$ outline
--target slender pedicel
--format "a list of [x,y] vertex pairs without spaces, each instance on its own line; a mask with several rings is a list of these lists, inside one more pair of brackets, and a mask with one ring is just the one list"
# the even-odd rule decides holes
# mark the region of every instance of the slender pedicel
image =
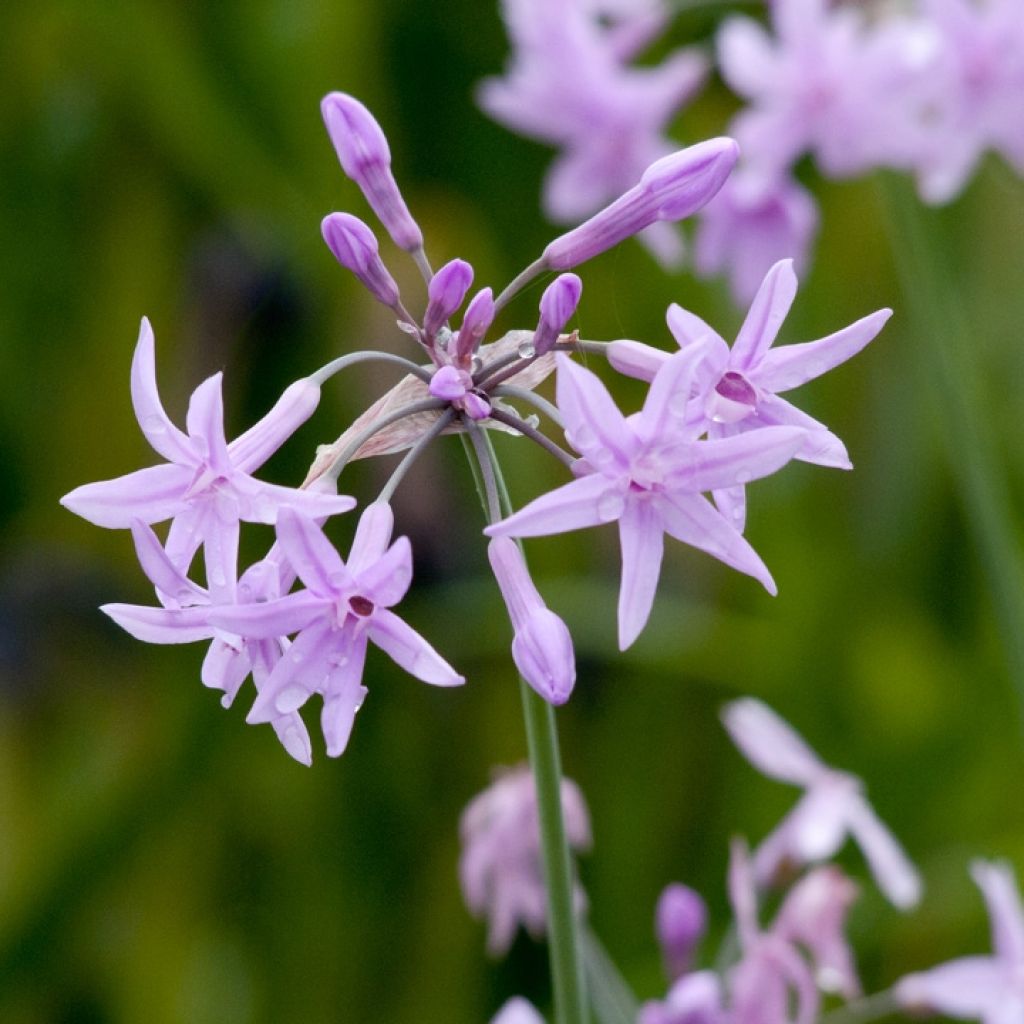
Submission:
[[445,411],[434,425],[412,446],[399,463],[378,496],[377,501],[384,502],[389,502],[396,489],[408,471],[432,441],[436,439],[449,425],[457,416],[456,410],[450,408]]
[[492,408],[490,418],[514,429],[539,445],[553,455],[569,469],[578,460],[545,435],[525,421],[514,415]]

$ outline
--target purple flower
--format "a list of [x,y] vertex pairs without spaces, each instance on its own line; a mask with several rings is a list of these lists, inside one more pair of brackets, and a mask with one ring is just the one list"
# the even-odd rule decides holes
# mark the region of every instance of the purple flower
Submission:
[[[487,947],[493,956],[508,950],[521,923],[534,938],[545,933],[547,899],[543,878],[539,820],[533,776],[526,765],[501,773],[488,789],[477,795],[466,807],[459,822],[463,847],[459,865],[460,882],[467,905],[474,915],[487,917],[489,922]],[[583,797],[575,783],[564,777],[561,782],[561,800],[568,845],[575,850],[586,850],[591,842],[589,817]],[[580,910],[586,900],[578,885],[575,899]]]
[[377,502],[367,507],[360,519],[347,565],[314,522],[289,508],[282,509],[276,528],[282,552],[307,589],[261,603],[211,608],[207,614],[211,624],[253,641],[298,634],[285,656],[277,663],[250,710],[247,721],[256,724],[299,709],[313,693],[323,694],[322,726],[329,756],[338,756],[345,750],[355,715],[367,692],[361,681],[368,642],[372,641],[404,669],[424,682],[447,687],[465,682],[422,637],[390,610],[409,589],[412,571],[410,543],[403,536],[389,546],[394,521],[390,506]]
[[[685,975],[678,979],[669,991],[664,1001],[649,1001],[641,1007],[636,1024],[724,1024],[728,1019],[722,1004],[721,984],[717,975],[711,971],[701,971]],[[737,1024],[747,1024],[741,1021],[737,1018]]]
[[694,267],[703,278],[727,273],[734,301],[740,306],[750,303],[771,267],[783,258],[792,257],[798,270],[805,266],[817,231],[819,216],[815,199],[791,178],[784,177],[768,186],[749,187],[740,169],[701,212],[694,248]]
[[564,704],[570,696],[576,677],[575,660],[571,636],[563,620],[547,608],[531,579],[522,552],[514,541],[506,537],[495,537],[488,545],[488,555],[515,630],[512,652],[516,666],[529,684],[542,698],[555,705]]
[[378,243],[371,229],[357,218],[345,213],[333,213],[324,218],[321,227],[323,238],[339,263],[351,271],[379,302],[390,308],[397,308],[399,303],[399,293],[397,285],[380,258]]
[[528,1000],[518,996],[510,999],[503,1005],[493,1019],[490,1024],[544,1024],[544,1020],[539,1013]]
[[664,889],[657,903],[655,916],[656,932],[669,978],[674,980],[689,972],[695,950],[706,932],[707,924],[707,909],[703,899],[694,889],[679,883],[672,883]]
[[626,419],[598,378],[563,355],[558,356],[557,401],[566,425],[566,438],[583,457],[576,465],[578,479],[534,500],[515,514],[484,531],[493,536],[540,536],[618,521],[622,559],[622,577],[618,610],[619,644],[624,650],[636,639],[648,619],[660,573],[664,533],[703,550],[736,569],[757,578],[773,594],[776,585],[756,552],[701,493],[766,476],[784,465],[803,444],[803,429],[777,427],[712,441],[698,441],[699,430],[687,428],[688,401],[700,353],[691,350],[671,357],[655,376],[642,411]]
[[970,870],[985,899],[992,927],[994,955],[961,958],[903,978],[895,987],[896,1000],[901,1007],[909,1012],[939,1013],[959,1018],[980,1020],[985,1024],[1020,1024],[1024,1019],[1024,910],[1011,868],[1005,864],[975,861]]
[[864,854],[880,889],[895,906],[905,909],[916,904],[920,898],[921,880],[905,853],[865,799],[860,779],[826,766],[793,729],[765,704],[750,697],[727,704],[722,716],[726,728],[745,757],[766,776],[803,787],[806,793],[782,823],[762,843],[755,854],[754,868],[759,885],[768,885],[791,868],[828,859],[839,849],[848,833],[854,837]]
[[[756,432],[768,426],[786,425],[804,429],[803,443],[794,457],[819,465],[846,469],[853,468],[842,441],[822,424],[778,396],[777,392],[784,392],[818,376],[855,355],[877,335],[891,315],[891,309],[881,309],[820,340],[777,348],[771,348],[796,295],[797,283],[791,260],[780,261],[767,274],[731,349],[723,339],[700,318],[674,304],[668,311],[668,324],[683,352],[699,353],[698,389],[703,405],[695,404],[695,414],[710,439],[723,439]],[[651,380],[650,369],[670,356],[652,348],[646,352],[637,342],[615,342],[609,349],[609,361],[623,372]],[[736,483],[713,491],[716,505],[741,530],[746,516],[745,488]]]
[[131,370],[131,392],[136,417],[148,442],[169,464],[148,468],[110,480],[78,487],[60,500],[67,508],[98,526],[127,529],[135,520],[150,524],[174,518],[165,548],[174,567],[186,571],[199,545],[203,544],[210,589],[220,587],[236,572],[239,520],[274,524],[280,508],[287,506],[314,516],[326,516],[350,510],[355,504],[354,498],[293,489],[260,482],[250,475],[316,410],[321,388],[310,378],[293,383],[264,418],[229,445],[225,442],[220,372],[207,379],[193,392],[187,415],[187,435],[173,424],[164,410],[156,387],[154,340],[148,319],[143,319]]

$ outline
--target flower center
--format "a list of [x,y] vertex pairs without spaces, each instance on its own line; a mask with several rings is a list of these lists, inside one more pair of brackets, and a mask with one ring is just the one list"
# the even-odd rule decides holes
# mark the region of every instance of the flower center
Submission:
[[757,404],[757,394],[752,385],[740,373],[729,371],[722,376],[707,400],[705,410],[708,417],[715,423],[735,423],[745,418],[753,412]]
[[356,595],[349,600],[350,607],[355,614],[361,617],[368,617],[373,614],[375,607],[373,603],[365,597]]

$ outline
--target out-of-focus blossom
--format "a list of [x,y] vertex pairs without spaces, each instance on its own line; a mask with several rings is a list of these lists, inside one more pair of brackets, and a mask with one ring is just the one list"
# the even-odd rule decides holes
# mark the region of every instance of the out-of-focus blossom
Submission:
[[574,651],[571,637],[564,621],[546,607],[529,574],[522,552],[514,541],[506,537],[496,537],[491,540],[488,547],[489,558],[511,618],[515,632],[512,648],[513,658],[520,672],[532,688],[551,704],[558,705],[565,703],[571,694],[576,675]]
[[800,736],[767,705],[750,697],[726,704],[722,717],[727,730],[743,754],[760,771],[771,778],[805,788],[805,794],[781,824],[761,844],[754,856],[754,870],[758,884],[767,886],[794,868],[830,858],[840,847],[848,834],[853,836],[860,847],[881,890],[896,907],[909,908],[918,902],[922,886],[917,872],[885,825],[881,822],[865,798],[858,778],[825,765]]
[[1010,865],[977,861],[972,864],[972,874],[985,899],[992,927],[993,955],[960,958],[925,971],[904,977],[894,988],[897,1003],[908,1012],[939,1013],[958,1018],[978,1020],[986,1024],[1021,1024],[1024,1020],[1024,910]]
[[154,340],[149,320],[143,319],[131,370],[131,391],[135,415],[148,442],[168,464],[144,469],[111,480],[80,486],[63,497],[60,503],[92,523],[109,528],[128,528],[135,520],[150,524],[173,518],[165,549],[174,567],[185,572],[199,546],[203,544],[209,588],[223,587],[236,571],[240,521],[274,524],[282,507],[298,508],[312,516],[326,516],[350,510],[356,504],[353,498],[262,483],[251,476],[317,408],[321,388],[310,377],[290,385],[267,415],[229,445],[224,438],[221,373],[214,374],[200,385],[192,395],[187,414],[187,433],[181,431],[165,413],[156,387]]
[[647,1001],[640,1010],[635,1024],[724,1024],[728,1019],[723,1007],[722,988],[718,975],[711,971],[700,971],[683,976],[674,983],[664,1001]]
[[619,521],[622,573],[618,610],[619,645],[623,650],[632,644],[647,622],[659,579],[665,533],[703,550],[736,569],[757,578],[772,594],[777,590],[767,568],[748,542],[701,494],[771,474],[791,459],[804,442],[803,429],[777,426],[718,440],[697,441],[702,429],[687,429],[689,398],[701,353],[690,350],[669,358],[655,376],[641,413],[625,418],[598,377],[563,355],[558,355],[557,403],[566,424],[566,438],[583,457],[576,465],[577,479],[540,497],[485,532],[492,536],[541,536]]
[[694,267],[701,276],[727,275],[736,305],[746,305],[752,301],[766,274],[781,259],[792,258],[798,270],[805,266],[818,228],[819,216],[817,205],[810,193],[789,177],[782,177],[765,186],[746,179],[741,168],[723,187],[701,212],[694,247]]
[[503,1005],[493,1019],[490,1024],[545,1024],[544,1019],[532,1004],[522,997],[517,996],[510,999]]
[[[547,897],[543,877],[539,819],[533,775],[526,765],[500,773],[491,786],[475,797],[466,807],[459,822],[462,845],[459,872],[464,897],[471,913],[488,919],[488,951],[497,956],[509,949],[520,924],[534,937],[542,937],[546,928]],[[561,784],[561,801],[567,840],[570,848],[579,851],[589,848],[591,841],[589,815],[581,792],[571,780],[563,778]],[[575,897],[578,909],[582,909],[586,898],[577,884]]]
[[705,933],[707,926],[707,908],[700,894],[688,886],[674,882],[665,888],[658,899],[655,914],[655,927],[667,973],[670,979],[677,979],[690,970],[695,950]]
[[[834,333],[816,341],[773,348],[773,344],[796,295],[797,280],[790,260],[777,263],[764,279],[732,348],[702,319],[674,304],[668,311],[668,324],[683,352],[698,353],[699,368],[694,392],[699,434],[706,430],[709,439],[723,439],[755,433],[770,425],[803,428],[803,442],[794,457],[818,465],[848,469],[852,467],[843,442],[823,425],[778,396],[832,369],[864,348],[878,333],[891,315],[890,309],[879,310]],[[622,371],[649,380],[651,367],[666,363],[671,356],[654,348],[647,352],[637,342],[614,342],[609,349],[609,360]],[[746,512],[745,487],[736,481],[713,492],[716,505],[740,531],[744,528]]]

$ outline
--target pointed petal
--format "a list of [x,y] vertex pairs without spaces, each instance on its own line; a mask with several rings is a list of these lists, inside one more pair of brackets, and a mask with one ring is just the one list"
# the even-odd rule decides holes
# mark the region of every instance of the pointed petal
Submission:
[[368,505],[361,515],[356,528],[347,563],[349,571],[356,576],[382,557],[390,542],[394,525],[394,515],[389,503],[379,501]]
[[155,364],[155,348],[153,332],[148,318],[143,318],[131,368],[131,393],[135,415],[146,438],[155,451],[171,462],[191,466],[196,463],[197,458],[187,435],[174,425],[163,408],[156,385]]
[[820,779],[829,769],[796,731],[766,704],[754,698],[744,698],[725,705],[721,715],[723,723],[736,745],[751,764],[769,778],[806,787]]
[[240,518],[244,521],[276,525],[280,509],[285,507],[303,514],[311,519],[318,520],[349,511],[357,505],[355,499],[349,496],[329,494],[272,484],[247,478]]
[[618,605],[618,636],[620,650],[625,650],[634,642],[649,618],[659,578],[663,553],[663,532],[660,519],[652,503],[647,500],[631,500],[627,498],[624,511],[619,521],[622,573]]
[[920,876],[895,838],[863,797],[859,797],[849,810],[849,828],[861,849],[880,888],[893,905],[901,909],[907,909],[916,905],[920,899],[922,886]]
[[796,296],[797,282],[792,259],[785,259],[776,263],[767,273],[754,298],[732,348],[730,366],[744,373],[749,372],[759,364],[774,342]]
[[262,465],[302,424],[306,422],[317,408],[321,393],[320,387],[311,379],[305,378],[294,383],[287,388],[269,412],[255,424],[228,445],[230,459],[235,468],[244,473],[251,473]]
[[449,686],[462,684],[465,680],[417,633],[395,614],[385,609],[377,609],[370,620],[368,629],[370,639],[406,671],[423,681],[434,685]]
[[412,557],[410,541],[405,537],[400,537],[382,557],[362,571],[355,580],[360,593],[368,597],[376,606],[386,608],[398,603],[406,593],[411,583],[412,575]]
[[131,523],[131,530],[138,558],[143,571],[160,593],[179,605],[209,604],[208,593],[190,580],[172,564],[158,538],[152,529],[140,521],[136,520]]
[[201,680],[204,686],[222,691],[224,695],[221,702],[224,707],[230,707],[251,669],[251,662],[244,642],[238,647],[233,646],[219,637],[215,637],[209,647],[201,668]]
[[800,428],[778,426],[748,431],[729,437],[699,441],[680,446],[674,450],[680,465],[666,474],[673,491],[684,494],[712,491],[741,484],[770,475],[791,460],[804,443],[805,432]]
[[191,396],[186,420],[189,436],[192,441],[201,440],[205,445],[205,460],[209,466],[218,472],[227,475],[232,471],[224,434],[222,386],[222,374],[218,372],[199,385]]
[[749,544],[706,499],[699,495],[673,494],[665,495],[658,509],[665,531],[682,542],[700,549],[739,571],[756,578],[773,597],[778,590],[764,563]]
[[329,672],[328,656],[346,641],[345,630],[332,630],[329,622],[323,619],[313,622],[304,629],[278,661],[270,675],[260,687],[258,695],[245,719],[249,725],[275,721],[278,717],[298,710],[312,693],[321,690]]
[[821,423],[777,395],[763,394],[758,399],[756,416],[742,422],[741,429],[757,429],[756,424],[800,427],[806,431],[804,442],[794,457],[803,461],[832,468],[853,469],[844,443]]
[[237,519],[230,519],[226,521],[215,513],[209,517],[203,538],[207,584],[211,600],[219,605],[233,602],[235,598],[240,525]]
[[321,727],[326,741],[328,757],[339,757],[346,749],[356,715],[368,692],[361,682],[363,674],[367,645],[367,632],[360,630],[357,636],[353,631],[352,641],[345,651],[345,662],[331,673],[326,684],[321,720]]
[[312,748],[309,733],[301,717],[297,711],[274,718],[271,723],[278,738],[287,753],[298,762],[307,766],[312,766]]
[[506,519],[487,528],[484,532],[489,536],[515,536],[519,537],[540,536],[560,533],[613,521],[621,514],[624,507],[625,482],[612,481],[598,473],[575,480],[539,497]]
[[309,517],[284,506],[279,512],[277,524],[277,538],[290,564],[309,589],[320,597],[332,598],[354,586],[353,578],[335,549],[319,527]]
[[893,312],[889,309],[881,309],[820,340],[773,349],[764,355],[751,380],[759,387],[771,392],[783,392],[817,377],[852,357],[876,337]]
[[1008,863],[989,863],[977,859],[971,866],[971,874],[984,896],[992,925],[994,951],[1005,963],[1024,964],[1024,911],[1012,869]]
[[203,540],[203,534],[208,522],[210,510],[210,502],[201,500],[188,503],[172,521],[165,546],[165,553],[172,566],[178,571],[187,574],[195,554]]
[[728,345],[718,333],[700,317],[675,303],[668,307],[666,318],[669,329],[682,350],[693,345],[703,345],[707,344],[726,355],[728,354]]
[[566,423],[566,437],[570,444],[596,467],[611,466],[622,468],[626,466],[633,447],[631,430],[604,385],[594,373],[577,365],[566,354],[560,353],[557,357],[558,369],[556,387],[557,404]]
[[183,609],[170,609],[124,604],[107,604],[99,608],[131,635],[147,643],[164,644],[188,643],[211,638],[215,631],[207,617],[209,609],[202,607]]
[[717,508],[722,514],[740,533],[744,532],[746,519],[746,507],[745,488],[742,484],[734,487],[714,489],[711,494]]
[[648,441],[663,438],[693,438],[693,432],[684,433],[686,423],[690,416],[692,399],[700,400],[697,390],[696,370],[706,355],[706,346],[697,343],[673,355],[660,367],[651,384],[637,424],[637,434]]
[[62,505],[93,524],[101,527],[127,529],[135,519],[149,524],[160,522],[179,514],[185,506],[182,497],[191,479],[191,469],[173,464],[165,464],[140,470],[110,480],[84,485],[73,490],[60,499]]
[[309,591],[300,591],[275,600],[246,604],[213,607],[206,609],[210,622],[216,627],[249,639],[260,639],[284,637],[306,629],[319,618],[326,618],[330,605],[329,601]]

